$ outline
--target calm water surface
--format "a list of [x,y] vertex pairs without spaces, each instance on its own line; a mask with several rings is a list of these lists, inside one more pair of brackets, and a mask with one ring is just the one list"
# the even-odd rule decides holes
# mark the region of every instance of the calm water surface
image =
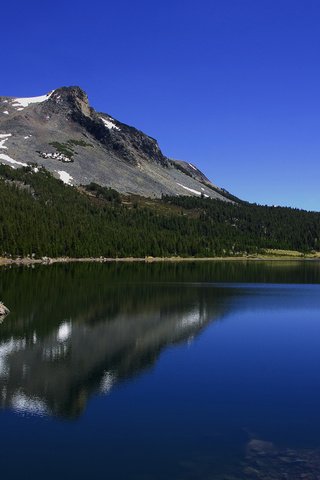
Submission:
[[320,262],[276,263],[222,263],[159,265],[59,265],[31,268],[4,268],[0,270],[0,297],[12,312],[0,325],[0,474],[3,479],[74,479],[149,480],[320,478],[320,332]]

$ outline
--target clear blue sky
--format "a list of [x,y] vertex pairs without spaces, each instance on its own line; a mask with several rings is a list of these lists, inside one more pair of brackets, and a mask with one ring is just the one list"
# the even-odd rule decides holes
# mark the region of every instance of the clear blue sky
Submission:
[[164,0],[157,2],[147,0],[61,1],[17,0],[1,4],[1,57],[0,95],[23,96],[38,95],[63,85],[78,85],[86,90],[94,107],[138,128],[157,138],[164,153],[170,157],[194,162],[216,183],[242,198],[264,204],[275,204],[320,210],[320,95],[320,0]]

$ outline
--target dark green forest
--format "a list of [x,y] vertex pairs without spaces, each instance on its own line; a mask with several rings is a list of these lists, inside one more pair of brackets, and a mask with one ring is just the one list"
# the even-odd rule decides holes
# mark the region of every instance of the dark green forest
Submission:
[[235,204],[206,198],[186,197],[165,197],[161,200],[154,200],[137,197],[123,196],[111,189],[94,184],[77,188],[65,185],[42,168],[37,174],[29,167],[15,170],[0,164],[0,256],[23,256],[32,255],[36,257],[48,256],[95,257],[194,256],[202,257],[223,256],[260,253],[269,248],[295,250],[303,252],[320,251],[320,213],[280,207],[260,206],[243,202]]

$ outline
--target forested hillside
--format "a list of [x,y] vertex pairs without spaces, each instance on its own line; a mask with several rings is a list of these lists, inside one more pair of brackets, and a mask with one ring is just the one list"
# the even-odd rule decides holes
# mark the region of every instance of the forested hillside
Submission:
[[42,168],[37,174],[31,167],[14,170],[0,164],[0,256],[20,256],[33,255],[37,257],[46,256],[98,257],[153,256],[206,256],[235,255],[261,252],[266,248],[291,249],[307,252],[320,249],[320,213],[308,212],[287,208],[258,206],[244,203],[234,204],[205,198],[185,197],[164,197],[161,201],[121,196],[113,190],[94,184],[78,189],[64,184]]

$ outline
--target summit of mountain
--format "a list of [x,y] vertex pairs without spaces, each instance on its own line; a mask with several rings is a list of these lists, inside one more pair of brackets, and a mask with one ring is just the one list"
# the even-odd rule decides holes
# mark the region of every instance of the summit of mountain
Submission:
[[42,96],[25,98],[11,97],[0,97],[0,162],[17,168],[31,164],[37,164],[44,167],[66,183],[73,185],[88,184],[92,182],[115,189],[120,192],[159,198],[163,195],[189,195],[210,197],[228,201],[231,197],[226,191],[216,186],[192,163],[171,159],[162,153],[157,141],[140,130],[119,121],[107,113],[99,112],[90,106],[87,94],[78,86],[60,87]]

